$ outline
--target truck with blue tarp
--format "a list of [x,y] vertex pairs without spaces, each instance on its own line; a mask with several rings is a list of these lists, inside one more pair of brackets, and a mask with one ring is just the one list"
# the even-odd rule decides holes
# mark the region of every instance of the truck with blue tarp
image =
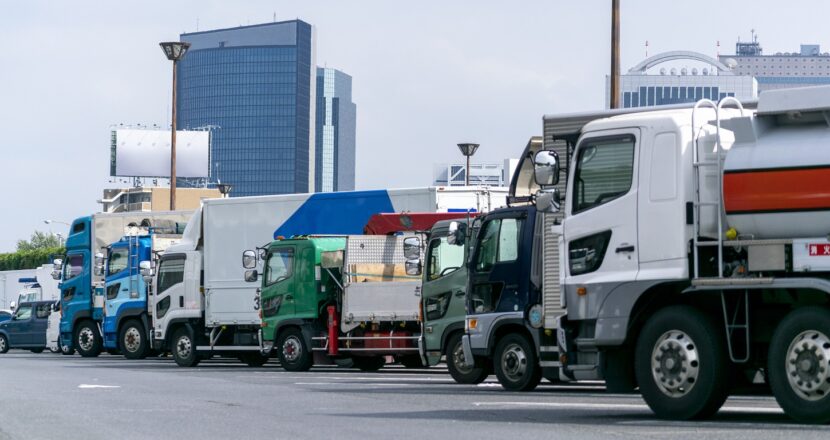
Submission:
[[61,345],[76,350],[84,357],[95,357],[103,350],[102,328],[105,292],[103,270],[96,270],[96,264],[100,267],[103,261],[103,255],[98,255],[104,248],[122,237],[126,227],[143,225],[171,229],[187,221],[192,212],[172,212],[100,213],[75,219],[70,226],[66,242],[66,256],[54,260],[53,278],[60,280],[61,310],[60,333]]

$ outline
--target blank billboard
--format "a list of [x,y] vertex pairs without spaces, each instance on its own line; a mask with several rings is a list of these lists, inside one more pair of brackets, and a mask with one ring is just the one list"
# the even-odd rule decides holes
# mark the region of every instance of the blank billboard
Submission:
[[[135,177],[168,177],[170,173],[170,158],[171,132],[167,130],[125,129],[118,129],[112,131],[110,176]],[[189,131],[177,130],[176,153],[177,151],[176,169],[178,177],[189,177],[196,178],[209,176],[209,157],[210,131]]]

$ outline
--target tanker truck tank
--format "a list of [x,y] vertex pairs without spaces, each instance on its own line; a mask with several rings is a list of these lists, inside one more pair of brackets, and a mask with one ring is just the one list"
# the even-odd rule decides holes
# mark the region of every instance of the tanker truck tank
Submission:
[[820,103],[830,102],[830,86],[787,90],[785,94],[775,91],[766,92],[759,101],[758,111],[754,117],[741,118],[734,126],[735,142],[726,154],[723,170],[723,200],[728,228],[736,228],[739,237],[759,239],[825,237],[830,233],[830,119],[825,119],[828,109],[820,107]]

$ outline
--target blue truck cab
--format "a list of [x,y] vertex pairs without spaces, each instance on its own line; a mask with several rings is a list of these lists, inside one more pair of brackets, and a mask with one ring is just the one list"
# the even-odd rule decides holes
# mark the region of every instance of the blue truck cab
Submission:
[[66,242],[66,254],[64,259],[55,261],[55,277],[60,279],[61,304],[60,339],[61,345],[76,349],[83,357],[93,357],[100,354],[102,347],[99,326],[95,319],[94,313],[94,288],[92,284],[93,269],[92,236],[92,216],[87,216],[76,219],[72,222]]
[[152,260],[153,238],[151,229],[143,235],[128,235],[108,246],[106,255],[103,318],[103,347],[108,350],[119,350],[126,358],[139,359],[146,357],[149,352],[148,331],[150,324],[148,313],[148,290],[140,271],[140,262]]

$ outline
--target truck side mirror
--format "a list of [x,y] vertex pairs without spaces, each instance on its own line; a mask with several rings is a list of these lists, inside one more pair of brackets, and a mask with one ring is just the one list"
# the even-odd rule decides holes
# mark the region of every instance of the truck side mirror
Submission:
[[53,270],[51,273],[52,278],[55,280],[60,280],[61,278],[61,273],[63,265],[63,260],[61,259],[54,259],[53,262]]
[[153,265],[151,261],[146,260],[140,262],[139,265],[140,272],[143,279],[146,284],[150,284],[154,275],[153,270]]
[[547,189],[538,191],[535,195],[535,203],[538,211],[546,213],[555,213],[560,211],[561,205],[561,196],[559,189],[553,188],[555,189]]
[[421,250],[420,245],[420,237],[408,237],[404,239],[403,248],[404,246],[404,255],[407,260],[412,260],[419,259]]
[[466,228],[461,224],[455,221],[449,223],[447,240],[448,244],[461,246],[465,243],[466,237]]
[[94,272],[96,276],[104,276],[104,257],[103,253],[96,253],[94,257]]
[[421,274],[421,259],[408,259],[405,263],[405,270],[407,275],[412,276],[417,276]]
[[259,275],[257,270],[255,269],[251,269],[253,270],[249,270],[245,271],[245,273],[244,278],[246,282],[254,282],[258,281]]
[[560,172],[558,155],[555,151],[549,150],[542,150],[537,153],[534,158],[534,179],[538,185],[543,187],[558,185]]
[[243,268],[248,269],[253,269],[256,267],[258,256],[257,258],[257,253],[253,250],[244,250],[242,257],[242,262]]
[[15,312],[17,305],[16,301],[11,301],[10,304],[10,310]]

